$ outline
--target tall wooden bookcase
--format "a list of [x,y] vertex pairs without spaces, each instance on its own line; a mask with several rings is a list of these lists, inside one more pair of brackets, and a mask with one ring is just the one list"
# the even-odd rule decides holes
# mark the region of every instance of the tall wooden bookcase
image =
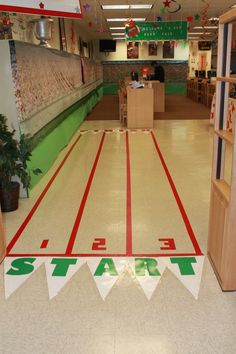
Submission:
[[[236,133],[227,132],[227,115],[228,107],[229,87],[230,83],[236,83],[236,79],[230,76],[231,45],[232,41],[232,23],[236,21],[236,9],[232,9],[220,17],[219,22],[218,56],[217,61],[216,105],[214,133],[214,145],[213,154],[212,177],[210,210],[208,248],[208,255],[216,274],[222,289],[226,291],[236,290]],[[228,146],[231,146],[232,152],[231,177],[231,182],[229,185],[225,180],[225,153]]]

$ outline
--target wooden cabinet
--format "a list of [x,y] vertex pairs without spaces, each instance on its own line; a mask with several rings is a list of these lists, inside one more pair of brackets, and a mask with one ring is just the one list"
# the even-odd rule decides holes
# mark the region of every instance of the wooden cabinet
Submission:
[[152,88],[148,88],[134,89],[127,86],[127,127],[132,129],[145,128],[153,128],[154,104],[154,96]]
[[[227,131],[227,113],[228,109],[229,83],[236,83],[236,79],[230,76],[231,39],[232,37],[232,22],[236,20],[236,8],[220,17],[219,22],[218,61],[217,68],[216,95],[215,123],[214,130],[214,144],[213,153],[212,176],[209,227],[208,248],[208,254],[222,289],[227,291],[236,290],[236,133]],[[230,146],[232,150],[231,182],[229,185],[225,180],[225,161],[226,151]]]

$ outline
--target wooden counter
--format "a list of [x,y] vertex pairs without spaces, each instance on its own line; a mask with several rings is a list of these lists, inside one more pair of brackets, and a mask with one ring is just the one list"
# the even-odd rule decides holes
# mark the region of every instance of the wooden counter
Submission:
[[151,88],[146,88],[134,89],[127,86],[127,127],[132,129],[145,128],[153,128],[154,104],[154,90]]
[[165,84],[159,81],[153,80],[151,81],[147,81],[148,86],[154,89],[154,112],[165,112]]

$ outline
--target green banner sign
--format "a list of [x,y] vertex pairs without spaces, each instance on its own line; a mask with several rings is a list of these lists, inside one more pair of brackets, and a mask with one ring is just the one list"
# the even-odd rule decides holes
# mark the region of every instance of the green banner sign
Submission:
[[136,22],[135,25],[139,28],[140,32],[136,36],[132,37],[127,37],[127,40],[143,40],[147,41],[156,40],[187,40],[187,21],[160,22]]

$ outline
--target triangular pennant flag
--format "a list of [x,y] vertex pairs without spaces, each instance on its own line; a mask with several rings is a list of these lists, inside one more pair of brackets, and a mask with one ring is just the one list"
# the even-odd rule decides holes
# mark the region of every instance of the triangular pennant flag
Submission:
[[197,300],[199,292],[202,274],[204,260],[204,256],[190,256],[188,257],[163,257],[163,261],[167,264],[166,265],[175,275],[182,283],[191,293]]
[[49,296],[50,300],[57,295],[60,291],[85,262],[87,260],[83,257],[84,258],[64,258],[60,257],[56,258],[48,258],[45,264],[47,280]]
[[8,298],[16,290],[45,262],[45,257],[37,257],[39,258],[33,257],[5,257],[4,263],[5,297]]
[[150,300],[157,286],[166,267],[161,258],[145,258],[141,257],[139,258],[130,258],[130,260],[129,260],[132,270],[136,277],[146,296],[148,300]]
[[87,262],[89,268],[93,276],[98,289],[101,296],[103,300],[104,300],[118,279],[123,272],[128,259],[125,258],[115,257],[114,258],[108,257],[110,258],[97,258],[91,257]]

